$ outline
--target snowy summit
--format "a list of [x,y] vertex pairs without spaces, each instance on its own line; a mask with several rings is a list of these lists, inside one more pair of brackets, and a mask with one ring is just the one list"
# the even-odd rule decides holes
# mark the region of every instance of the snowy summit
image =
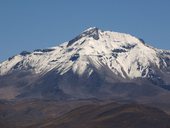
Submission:
[[55,70],[62,75],[71,70],[76,74],[80,75],[86,74],[91,75],[94,70],[99,70],[103,67],[105,67],[113,73],[126,79],[131,79],[141,77],[152,77],[150,76],[157,72],[152,68],[165,68],[169,66],[170,52],[153,48],[145,44],[144,41],[131,35],[122,33],[107,31],[103,31],[95,27],[92,27],[82,32],[80,35],[79,35],[73,39],[58,46],[46,49],[39,49],[35,50],[31,53],[26,51],[9,59],[4,62],[0,64],[0,75],[6,75],[18,70],[29,71],[36,74],[44,74],[52,70]]

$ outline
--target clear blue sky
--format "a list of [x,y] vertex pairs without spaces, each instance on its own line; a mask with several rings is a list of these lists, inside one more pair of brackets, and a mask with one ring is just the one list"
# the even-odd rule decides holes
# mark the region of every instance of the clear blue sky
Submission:
[[170,0],[0,0],[0,62],[15,54],[19,53],[24,50],[31,51],[38,48],[44,48],[57,45],[63,42],[71,39],[84,30],[89,27],[95,26],[104,30],[109,30],[128,33],[144,39],[147,43],[157,48],[170,49]]

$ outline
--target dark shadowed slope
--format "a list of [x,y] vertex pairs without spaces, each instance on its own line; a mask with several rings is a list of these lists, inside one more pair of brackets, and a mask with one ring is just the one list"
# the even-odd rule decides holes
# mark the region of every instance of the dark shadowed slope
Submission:
[[1,128],[82,128],[138,128],[170,128],[170,116],[160,110],[156,108],[148,107],[144,105],[140,105],[135,103],[127,104],[109,103],[99,101],[95,100],[87,100],[85,101],[59,102],[53,101],[33,101],[21,102],[16,104],[12,103],[5,104],[1,103],[0,110],[0,124]]
[[114,103],[113,104],[101,105],[102,106],[94,105],[88,105],[82,106],[73,110],[70,112],[65,114],[59,118],[54,119],[43,122],[43,124],[34,125],[31,127],[41,126],[39,127],[46,128],[81,128],[79,127],[86,128],[169,128],[170,126],[170,116],[169,116],[163,112],[158,109],[153,108],[135,104],[118,105]]

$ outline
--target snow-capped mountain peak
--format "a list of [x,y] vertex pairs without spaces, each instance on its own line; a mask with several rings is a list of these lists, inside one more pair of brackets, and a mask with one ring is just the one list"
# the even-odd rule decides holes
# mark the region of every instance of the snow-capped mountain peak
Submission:
[[0,75],[5,75],[19,70],[26,71],[28,70],[34,73],[39,74],[44,74],[52,70],[55,70],[62,75],[69,71],[73,71],[76,74],[80,75],[86,74],[91,75],[94,71],[98,70],[99,71],[103,68],[107,68],[111,72],[116,75],[126,78],[131,79],[141,77],[150,77],[156,74],[155,68],[167,67],[169,64],[169,60],[170,56],[162,54],[161,50],[158,50],[145,45],[144,41],[128,34],[121,33],[108,31],[103,31],[95,27],[91,27],[83,32],[75,38],[56,47],[51,48],[47,49],[38,49],[31,53],[29,52],[22,52],[21,54],[9,59],[6,61],[0,64]]

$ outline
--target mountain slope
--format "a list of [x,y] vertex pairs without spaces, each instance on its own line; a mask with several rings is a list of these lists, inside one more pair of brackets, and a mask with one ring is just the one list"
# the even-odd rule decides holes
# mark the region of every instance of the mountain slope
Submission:
[[150,46],[146,45],[144,41],[128,34],[107,31],[103,31],[95,27],[93,28],[89,28],[73,39],[58,46],[47,49],[38,49],[32,52],[27,52],[25,51],[15,56],[0,64],[0,93],[1,99],[30,98],[53,98],[62,99],[101,98],[109,98],[122,97],[131,98],[147,96],[164,97],[165,95],[169,95],[170,83],[170,51],[159,50]]

